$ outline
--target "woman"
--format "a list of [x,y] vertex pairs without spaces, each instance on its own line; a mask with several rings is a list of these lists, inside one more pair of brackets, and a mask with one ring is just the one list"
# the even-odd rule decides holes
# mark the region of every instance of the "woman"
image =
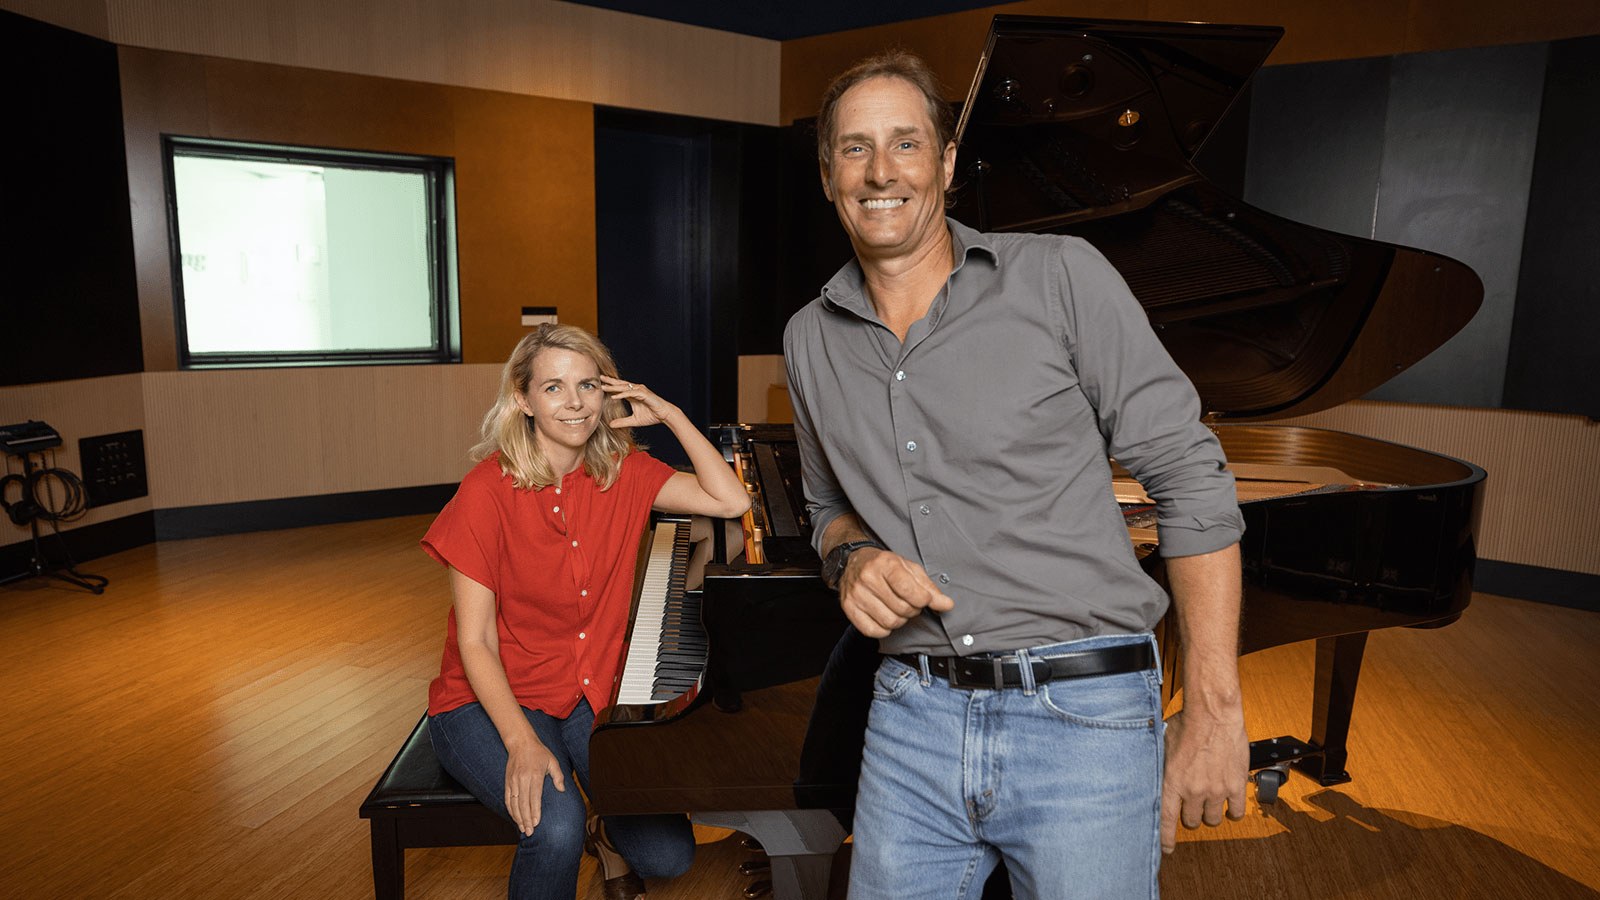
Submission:
[[[608,817],[601,827],[589,818],[572,776],[588,791],[588,740],[596,714],[613,694],[631,599],[637,546],[650,511],[729,517],[741,515],[749,502],[741,483],[717,451],[678,408],[643,387],[620,379],[609,351],[590,333],[568,325],[542,325],[519,343],[504,368],[499,400],[485,418],[473,468],[422,540],[423,549],[447,567],[454,596],[440,676],[429,686],[430,733],[440,762],[479,799],[514,822],[521,836],[510,876],[510,898],[574,898],[580,857],[585,848],[601,857],[608,900],[631,900],[644,892],[642,877],[672,877],[686,870],[693,856],[693,832],[685,816]],[[677,472],[635,447],[629,429],[663,422],[686,450],[695,474]]]

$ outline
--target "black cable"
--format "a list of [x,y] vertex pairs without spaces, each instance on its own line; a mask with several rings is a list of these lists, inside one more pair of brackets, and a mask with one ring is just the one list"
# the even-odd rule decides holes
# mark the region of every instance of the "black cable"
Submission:
[[[35,519],[55,523],[74,521],[86,514],[88,506],[86,489],[80,478],[70,470],[43,464],[43,454],[40,468],[30,468],[25,474],[9,473],[0,479],[0,506],[15,524],[24,525]],[[16,501],[11,501],[5,497],[6,489],[12,484],[19,485],[19,495]],[[57,506],[55,484],[60,484],[64,496],[63,501]]]
[[[73,521],[85,515],[88,509],[86,489],[82,481],[75,473],[63,468],[51,467],[37,470],[28,482],[33,501],[39,510],[38,518],[52,523]],[[60,484],[66,496],[59,507],[55,506],[54,490],[51,486],[51,479]],[[45,497],[41,499],[39,489],[42,484],[45,490]]]

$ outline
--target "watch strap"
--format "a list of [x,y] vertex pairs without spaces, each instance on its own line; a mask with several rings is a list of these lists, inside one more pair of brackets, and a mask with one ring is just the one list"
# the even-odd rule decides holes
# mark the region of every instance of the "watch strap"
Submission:
[[837,588],[847,564],[849,556],[857,550],[868,547],[887,549],[881,542],[873,539],[864,539],[842,543],[832,548],[829,552],[822,568],[823,581],[830,588]]

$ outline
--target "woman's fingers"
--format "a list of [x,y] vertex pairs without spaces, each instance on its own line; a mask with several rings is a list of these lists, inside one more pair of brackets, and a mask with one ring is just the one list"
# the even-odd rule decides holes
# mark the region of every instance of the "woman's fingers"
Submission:
[[514,781],[508,780],[505,799],[507,810],[521,835],[531,835],[537,822],[533,812],[527,802],[527,796],[528,790],[525,784],[520,786]]
[[632,406],[631,415],[611,420],[611,427],[642,427],[656,424],[664,420],[662,406],[664,402],[660,397],[654,394],[644,385],[618,378],[601,375],[601,386],[611,398],[628,400]]
[[544,748],[540,747],[528,752],[512,755],[507,762],[505,797],[506,808],[521,834],[530,836],[542,818],[542,794],[544,781],[547,776],[556,790],[565,792],[565,779],[558,760]]
[[602,388],[608,392],[621,396],[630,394],[649,395],[649,390],[643,385],[622,379],[600,375]]

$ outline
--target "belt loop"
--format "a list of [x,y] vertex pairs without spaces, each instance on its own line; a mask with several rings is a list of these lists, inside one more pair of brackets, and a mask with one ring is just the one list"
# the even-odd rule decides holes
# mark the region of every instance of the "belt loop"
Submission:
[[1155,681],[1158,685],[1163,683],[1163,665],[1160,645],[1152,631],[1145,634],[1145,639],[1150,648]]
[[1035,694],[1037,687],[1032,666],[1032,659],[1026,647],[1017,651],[1016,655],[1024,696],[1031,696]]
[[928,687],[931,683],[932,677],[929,666],[929,658],[927,654],[923,653],[917,654],[920,671],[920,682],[922,687]]

